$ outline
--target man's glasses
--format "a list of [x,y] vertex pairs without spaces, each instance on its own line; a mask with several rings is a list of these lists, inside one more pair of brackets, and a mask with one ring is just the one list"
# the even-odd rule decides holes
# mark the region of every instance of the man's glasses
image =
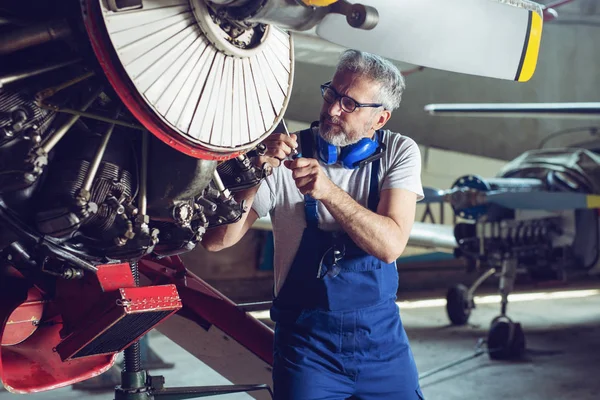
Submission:
[[356,108],[365,107],[373,107],[375,108],[384,106],[383,104],[377,103],[360,103],[350,97],[344,95],[340,95],[335,89],[330,86],[332,82],[328,82],[320,86],[323,98],[327,103],[331,104],[339,99],[342,110],[347,113],[352,113]]
[[[337,263],[342,260],[345,255],[345,245],[343,244],[340,246],[334,246],[330,248],[326,251],[321,259],[318,270],[317,274],[317,278],[320,279],[324,278],[326,275],[334,278],[341,272],[341,266]],[[330,263],[328,262],[331,261],[330,265],[325,265]],[[331,253],[331,257],[327,256]]]

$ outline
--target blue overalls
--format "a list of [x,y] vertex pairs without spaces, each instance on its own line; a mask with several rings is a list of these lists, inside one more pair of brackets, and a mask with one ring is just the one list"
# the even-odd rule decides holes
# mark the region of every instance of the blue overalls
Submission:
[[[364,252],[345,234],[326,232],[318,228],[317,201],[305,196],[305,213],[307,225],[294,261],[283,285],[273,303],[270,316],[275,323],[273,379],[275,400],[343,400],[348,398],[366,400],[418,400],[423,398],[419,385],[416,365],[395,302],[398,285],[398,275],[395,263],[388,264]],[[379,159],[372,163],[368,209],[375,211],[379,200],[377,175],[379,168]],[[303,156],[312,157],[312,135],[301,134]]]

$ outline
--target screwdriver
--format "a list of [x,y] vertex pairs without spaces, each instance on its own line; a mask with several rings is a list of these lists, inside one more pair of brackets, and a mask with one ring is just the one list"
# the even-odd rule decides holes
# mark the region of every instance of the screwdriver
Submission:
[[[301,156],[296,148],[293,148],[292,151],[291,158],[294,159],[295,159]],[[288,137],[291,137],[284,119],[282,119],[281,122],[284,129],[285,133]]]

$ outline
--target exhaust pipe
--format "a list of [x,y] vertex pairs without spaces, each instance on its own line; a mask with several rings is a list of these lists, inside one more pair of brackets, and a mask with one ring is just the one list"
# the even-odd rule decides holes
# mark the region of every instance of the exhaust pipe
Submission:
[[52,41],[65,38],[71,34],[71,29],[66,21],[55,21],[42,24],[19,29],[3,36],[2,40],[0,40],[0,55],[6,55],[14,52],[20,50]]

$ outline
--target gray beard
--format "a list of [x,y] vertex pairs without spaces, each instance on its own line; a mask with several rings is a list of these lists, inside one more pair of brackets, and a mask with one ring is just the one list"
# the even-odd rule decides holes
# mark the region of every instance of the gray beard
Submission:
[[332,145],[339,147],[343,147],[351,145],[357,143],[360,139],[360,137],[356,139],[352,138],[343,131],[339,131],[338,133],[334,133],[330,130],[325,131],[320,125],[319,130],[319,134],[324,140]]
[[348,146],[357,142],[357,140],[352,140],[343,132],[335,135],[330,132],[324,132],[319,129],[319,135],[328,143],[338,147],[343,147]]

